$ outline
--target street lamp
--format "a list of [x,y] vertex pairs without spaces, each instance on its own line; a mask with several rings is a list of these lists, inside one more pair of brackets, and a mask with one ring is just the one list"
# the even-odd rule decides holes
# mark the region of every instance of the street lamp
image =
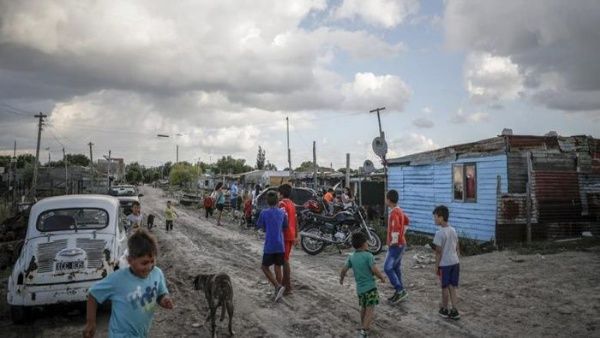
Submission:
[[[180,145],[176,144],[176,162],[174,163],[178,163],[179,153],[179,146]],[[157,137],[160,138],[170,138],[171,136],[172,135],[164,134],[157,134]],[[181,133],[178,133],[174,135],[176,137],[183,136]]]

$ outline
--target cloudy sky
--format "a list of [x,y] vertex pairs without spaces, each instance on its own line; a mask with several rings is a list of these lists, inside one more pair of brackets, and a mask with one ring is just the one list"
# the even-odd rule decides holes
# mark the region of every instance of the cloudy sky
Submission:
[[[49,115],[42,139],[42,149],[48,148],[57,159],[64,144],[67,153],[88,153],[87,142],[93,142],[95,156],[109,153],[151,166],[175,159],[175,145],[180,144],[180,160],[205,161],[229,154],[254,164],[258,145],[265,147],[268,159],[280,168],[286,167],[285,116],[289,117],[293,167],[312,158],[312,140],[316,141],[319,164],[341,168],[350,152],[354,168],[372,155],[371,141],[378,133],[376,116],[367,111],[385,105],[382,121],[392,157],[495,136],[506,126],[518,134],[542,135],[553,129],[563,135],[584,134],[600,136],[600,1],[528,0],[483,1],[353,0],[246,1],[228,0],[147,1],[0,0],[0,153],[5,153],[16,139],[19,152],[32,152],[35,146],[36,122],[32,114],[41,111]],[[157,133],[173,136],[159,139]],[[43,161],[48,151],[42,150]]]

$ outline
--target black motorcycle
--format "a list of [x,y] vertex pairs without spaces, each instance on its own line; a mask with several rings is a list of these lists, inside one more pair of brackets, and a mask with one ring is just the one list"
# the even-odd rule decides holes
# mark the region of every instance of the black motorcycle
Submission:
[[382,241],[372,227],[366,225],[364,211],[355,205],[343,211],[339,212],[332,216],[327,216],[315,213],[305,209],[301,214],[302,229],[300,233],[302,250],[311,255],[315,255],[319,253],[327,246],[332,245],[336,245],[341,252],[340,248],[351,246],[351,237],[354,232],[361,231],[367,235],[369,251],[375,255],[382,251]]

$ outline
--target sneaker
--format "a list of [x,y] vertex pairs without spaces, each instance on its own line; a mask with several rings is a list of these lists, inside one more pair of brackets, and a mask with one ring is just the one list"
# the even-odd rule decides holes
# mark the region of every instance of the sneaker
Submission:
[[276,288],[275,297],[274,301],[277,302],[282,298],[285,291],[285,287],[284,286],[280,286]]
[[358,337],[361,338],[367,338],[368,336],[368,331],[364,329],[361,329],[359,332],[359,333]]
[[389,300],[393,303],[397,303],[400,302],[404,300],[408,297],[408,294],[405,289],[400,291],[396,291],[392,298]]
[[451,309],[448,315],[448,318],[451,319],[456,320],[460,319],[460,315],[457,309],[452,308],[454,309]]
[[450,317],[449,316],[449,312],[447,308],[442,308],[444,307],[440,308],[439,312],[438,313],[441,317],[446,318]]

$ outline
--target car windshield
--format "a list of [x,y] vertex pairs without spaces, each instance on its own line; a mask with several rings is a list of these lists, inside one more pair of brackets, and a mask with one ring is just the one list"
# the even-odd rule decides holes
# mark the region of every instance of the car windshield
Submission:
[[37,225],[37,229],[43,232],[60,231],[77,230],[100,229],[105,228],[108,224],[109,219],[108,212],[102,209],[92,208],[72,208],[70,209],[63,209],[49,210],[42,213],[38,218]]

